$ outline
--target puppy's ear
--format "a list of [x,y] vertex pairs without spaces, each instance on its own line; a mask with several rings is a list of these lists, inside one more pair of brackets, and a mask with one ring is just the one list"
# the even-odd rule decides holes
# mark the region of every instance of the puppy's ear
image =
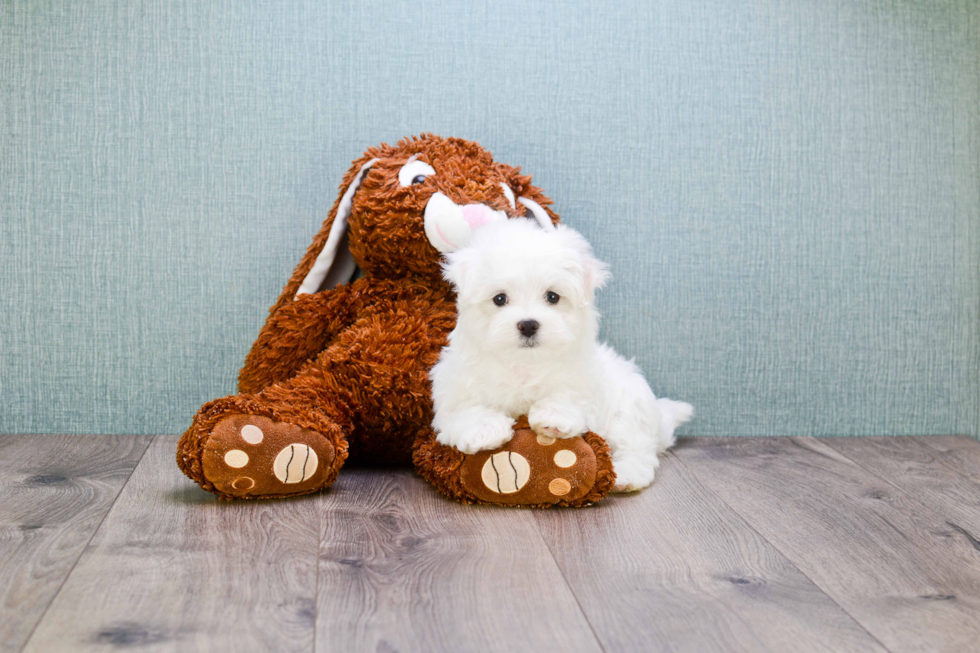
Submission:
[[607,264],[599,260],[595,257],[591,246],[581,234],[565,225],[558,225],[556,229],[556,237],[561,241],[563,245],[573,250],[577,255],[572,272],[579,274],[582,283],[583,299],[585,303],[592,303],[595,291],[603,287],[611,277]]
[[607,264],[596,259],[589,248],[589,252],[583,259],[583,263],[586,294],[586,300],[591,303],[594,298],[594,294],[596,290],[603,288],[611,276]]
[[472,283],[473,273],[479,262],[479,252],[472,248],[465,248],[443,255],[443,278],[453,286],[460,300],[468,296]]

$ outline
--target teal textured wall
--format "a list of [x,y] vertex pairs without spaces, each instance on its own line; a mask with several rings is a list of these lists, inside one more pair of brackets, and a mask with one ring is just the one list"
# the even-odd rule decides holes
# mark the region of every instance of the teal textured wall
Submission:
[[496,2],[158,2],[2,2],[0,14],[0,432],[180,432],[201,402],[233,391],[238,368],[266,313],[335,197],[341,174],[366,146],[425,131],[479,140],[501,161],[522,165],[551,196],[565,220],[589,236],[616,276],[601,298],[604,337],[643,365],[657,393],[692,401],[698,414],[686,433],[719,435],[970,433],[980,427],[980,3],[903,0],[686,0],[540,3]]

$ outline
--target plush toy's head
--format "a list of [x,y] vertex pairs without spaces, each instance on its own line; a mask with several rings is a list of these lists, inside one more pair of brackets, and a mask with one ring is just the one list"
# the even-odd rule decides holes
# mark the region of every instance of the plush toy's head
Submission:
[[389,278],[412,277],[441,278],[440,257],[465,245],[473,231],[488,222],[514,217],[531,217],[546,227],[558,223],[558,216],[547,207],[552,203],[518,168],[494,162],[490,154],[474,142],[423,134],[391,146],[385,144],[368,149],[345,175],[338,198],[318,234],[275,305],[273,311],[300,294],[316,292],[350,280],[357,266],[368,276]]

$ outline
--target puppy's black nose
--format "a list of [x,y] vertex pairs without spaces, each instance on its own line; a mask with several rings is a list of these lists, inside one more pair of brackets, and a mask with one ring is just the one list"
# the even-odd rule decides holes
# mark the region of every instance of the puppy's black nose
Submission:
[[530,337],[534,336],[539,327],[539,323],[535,320],[522,320],[517,324],[517,328],[524,337]]

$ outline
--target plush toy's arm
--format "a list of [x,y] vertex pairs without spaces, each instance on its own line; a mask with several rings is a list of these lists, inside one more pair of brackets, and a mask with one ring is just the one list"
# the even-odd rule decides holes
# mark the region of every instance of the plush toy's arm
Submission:
[[361,292],[351,284],[338,286],[332,289],[310,294],[301,295],[275,312],[266,322],[247,356],[239,375],[239,392],[254,394],[271,384],[291,378],[303,364],[320,353],[337,333],[354,322],[361,301]]

